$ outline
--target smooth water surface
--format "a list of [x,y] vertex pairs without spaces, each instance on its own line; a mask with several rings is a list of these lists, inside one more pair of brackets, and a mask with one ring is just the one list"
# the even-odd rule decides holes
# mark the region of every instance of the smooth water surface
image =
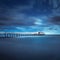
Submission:
[[0,38],[0,60],[60,60],[60,36],[40,36],[38,37],[27,37],[13,38]]

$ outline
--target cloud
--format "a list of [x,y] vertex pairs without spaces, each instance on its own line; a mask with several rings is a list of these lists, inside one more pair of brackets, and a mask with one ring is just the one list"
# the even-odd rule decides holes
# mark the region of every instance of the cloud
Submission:
[[[9,1],[5,0],[7,1],[2,0],[4,1],[1,0],[0,2],[2,3],[0,9],[0,24],[1,26],[6,25],[7,26],[11,26],[15,25],[16,27],[16,25],[21,26],[29,26],[34,25],[34,18],[33,18],[29,16],[25,13],[24,12],[30,11],[33,7],[34,2],[31,0],[30,1],[26,0],[25,2],[25,0],[21,1],[23,0],[18,1],[20,0],[16,1],[17,0],[13,1],[11,0]],[[16,4],[17,5],[14,4],[15,2]],[[8,2],[9,4],[6,3]],[[11,3],[9,3],[9,2],[10,2]],[[20,5],[20,3],[21,3],[21,4]],[[12,6],[11,7],[11,5],[12,5]],[[13,7],[13,8],[12,9],[12,7]]]
[[16,27],[16,30],[19,30],[23,32],[36,32],[44,30],[43,29],[43,27],[37,26],[24,26],[26,27],[22,26],[20,27]]
[[60,16],[52,16],[54,17],[50,17],[48,21],[53,24],[56,25],[60,25]]
[[43,32],[46,34],[60,34],[60,27],[59,29],[60,26],[55,25],[48,27],[44,27]]
[[[33,17],[27,16],[26,14],[18,13],[20,14],[16,14],[16,15],[12,17],[12,16],[5,17],[5,16],[0,18],[0,21],[1,25],[10,25],[8,26],[12,25],[25,26],[27,26],[36,25],[34,24],[35,20]],[[9,19],[9,17],[10,17],[10,18]]]
[[[58,17],[58,14],[60,14],[60,9],[58,6],[58,3],[57,5],[58,1],[57,2],[57,3],[55,3],[56,1],[53,3],[53,6],[51,2],[48,1],[50,0],[46,1],[48,0],[0,0],[0,26],[4,26],[8,27],[3,29],[7,29],[4,31],[9,31],[7,30],[12,31],[22,31],[20,32],[24,31],[22,32],[27,31],[46,31],[44,32],[49,31],[47,32],[53,31],[58,33],[60,29],[58,28],[60,27],[56,27],[56,25],[60,26],[60,15]],[[14,26],[15,27],[10,27],[10,26]],[[0,27],[2,30],[3,28]],[[57,6],[58,8],[56,8]],[[52,26],[54,27],[51,27]]]

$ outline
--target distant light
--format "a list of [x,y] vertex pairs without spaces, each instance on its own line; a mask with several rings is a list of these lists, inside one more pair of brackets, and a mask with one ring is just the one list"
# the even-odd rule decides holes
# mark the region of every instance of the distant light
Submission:
[[43,32],[47,35],[56,35],[54,34],[59,35],[60,33],[57,33],[52,31],[50,32]]

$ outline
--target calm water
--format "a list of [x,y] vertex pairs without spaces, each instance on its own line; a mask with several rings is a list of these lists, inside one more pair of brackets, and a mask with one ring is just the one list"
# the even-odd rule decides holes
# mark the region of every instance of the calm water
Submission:
[[41,36],[39,37],[27,37],[13,38],[0,38],[0,60],[60,60],[60,36]]

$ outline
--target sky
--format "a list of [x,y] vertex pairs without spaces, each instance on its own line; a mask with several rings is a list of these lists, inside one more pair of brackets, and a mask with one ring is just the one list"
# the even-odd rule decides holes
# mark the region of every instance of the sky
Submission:
[[53,33],[57,34],[56,33],[60,34],[60,0],[0,0],[0,31],[3,32],[1,31],[8,32],[36,32],[41,31],[42,32],[52,34]]

